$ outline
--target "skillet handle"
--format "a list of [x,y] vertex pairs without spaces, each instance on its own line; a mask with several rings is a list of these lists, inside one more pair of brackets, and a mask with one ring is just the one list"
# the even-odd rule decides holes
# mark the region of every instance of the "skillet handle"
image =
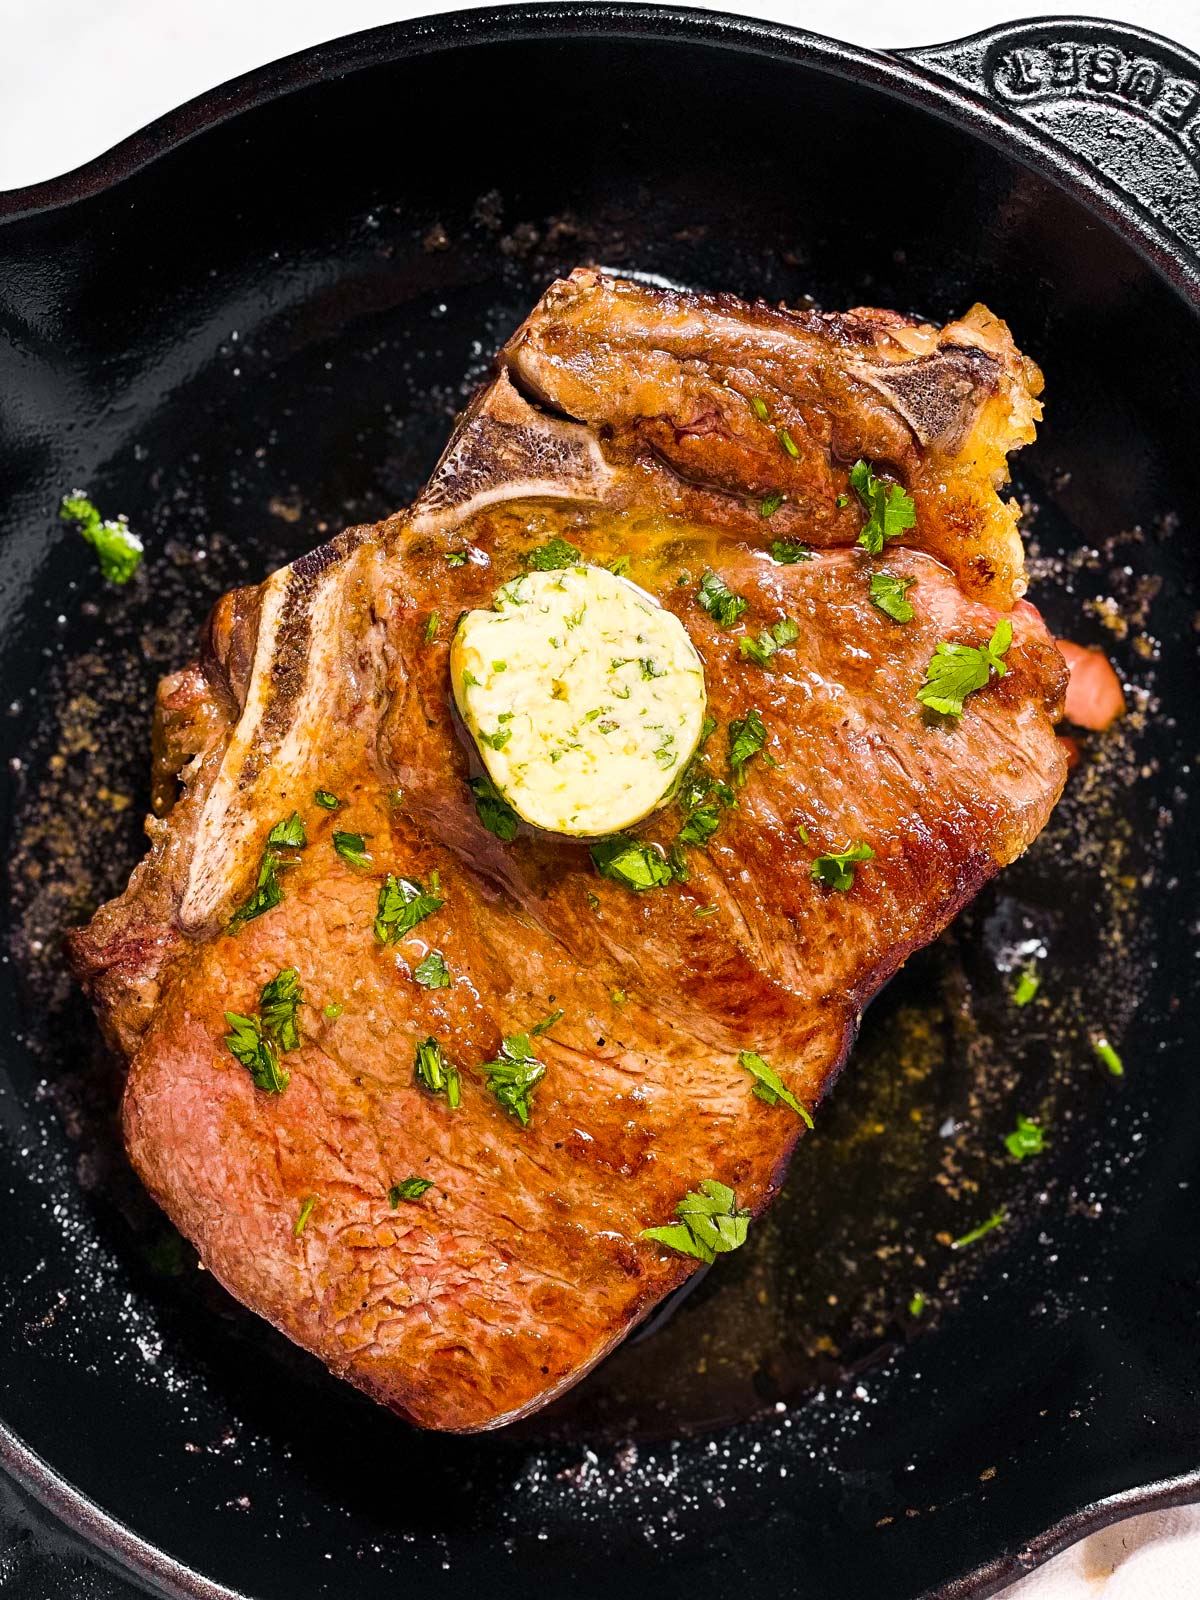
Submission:
[[893,52],[934,79],[947,81],[1008,121],[1032,125],[1072,157],[1077,176],[1137,225],[1196,287],[1200,287],[1200,58],[1166,39],[1124,24],[1066,18],[1053,18],[999,27],[950,44]]

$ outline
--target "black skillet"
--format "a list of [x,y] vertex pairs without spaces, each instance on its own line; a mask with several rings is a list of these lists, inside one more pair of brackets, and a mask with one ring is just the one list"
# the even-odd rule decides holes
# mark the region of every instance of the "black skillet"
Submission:
[[[0,1454],[10,1474],[5,1593],[253,1597],[674,1596],[735,1592],[839,1600],[987,1594],[1083,1532],[1135,1509],[1200,1497],[1197,909],[1191,766],[1199,748],[1196,567],[1200,323],[1200,61],[1133,29],[1081,21],[1032,22],[939,49],[884,56],[742,19],[636,7],[546,6],[417,21],[319,48],[203,96],[78,173],[0,199],[0,435],[5,907],[0,1094]],[[881,997],[772,1218],[663,1325],[523,1429],[475,1440],[421,1436],[358,1399],[214,1289],[129,1176],[113,1132],[114,1075],[62,970],[57,935],[120,886],[139,852],[151,686],[179,661],[215,595],[318,543],[325,532],[403,504],[422,480],[488,355],[554,275],[587,260],[709,288],[838,306],[871,303],[945,317],[986,299],[1047,370],[1049,405],[1041,440],[1020,461],[1038,600],[1056,631],[1107,647],[1126,682],[1132,712],[1112,735],[1085,738],[1068,795],[1042,841]],[[79,484],[145,535],[148,561],[127,590],[101,584],[86,546],[55,518],[59,495]],[[1047,1149],[1018,1163],[1002,1142],[1020,1113],[1041,1119]],[[66,1547],[35,1500],[88,1544],[104,1571]],[[1093,1047],[1103,1031],[1124,1055],[1124,1077],[1110,1075]],[[1012,992],[1032,962],[1041,989],[1020,1008]]]

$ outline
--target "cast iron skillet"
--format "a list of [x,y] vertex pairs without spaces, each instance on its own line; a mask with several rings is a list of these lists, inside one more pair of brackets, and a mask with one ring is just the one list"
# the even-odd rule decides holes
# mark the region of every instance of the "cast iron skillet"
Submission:
[[[1087,1530],[1136,1508],[1200,1494],[1197,1352],[1196,863],[1188,807],[1198,743],[1195,437],[1200,400],[1200,62],[1136,30],[1088,22],[1044,21],[909,55],[878,55],[749,20],[638,7],[538,6],[391,27],[303,54],[201,98],[76,174],[0,199],[0,434],[6,894],[0,1108],[2,1453],[12,1479],[145,1590],[169,1596],[595,1596],[749,1591],[830,1600],[986,1594]],[[826,1107],[769,1222],[658,1331],[620,1353],[553,1412],[493,1438],[423,1437],[358,1399],[215,1290],[127,1173],[113,1129],[114,1075],[60,966],[57,935],[121,885],[140,850],[149,698],[219,592],[412,495],[491,351],[553,275],[589,260],[693,285],[838,306],[869,302],[945,317],[985,298],[1047,369],[1050,401],[1041,441],[1021,460],[1038,601],[1057,631],[1108,647],[1127,683],[1132,713],[1113,735],[1087,740],[1066,800],[1040,843],[872,1007],[851,1069]],[[78,484],[143,531],[149,559],[127,590],[102,586],[87,548],[54,517],[59,495]],[[1049,1129],[1045,1153],[1017,1163],[1002,1144],[1020,1112]],[[1109,1076],[1091,1048],[1101,1030],[1121,1047],[1125,1077]],[[1023,1008],[1011,994],[1032,961],[1042,988]],[[980,1221],[1004,1214],[990,1234],[953,1248]]]

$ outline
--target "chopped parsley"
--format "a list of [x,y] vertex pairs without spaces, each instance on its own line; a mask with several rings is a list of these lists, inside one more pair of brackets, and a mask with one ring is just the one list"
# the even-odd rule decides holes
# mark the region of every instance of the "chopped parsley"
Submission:
[[296,1012],[303,999],[296,969],[284,968],[260,991],[259,1014],[252,1017],[225,1011],[225,1021],[232,1032],[223,1039],[231,1053],[250,1073],[254,1086],[268,1093],[282,1093],[290,1081],[290,1075],[279,1059],[281,1054],[299,1048],[300,1038]]
[[613,575],[624,576],[628,574],[631,564],[631,557],[624,553],[608,564],[608,569]]
[[594,867],[601,876],[609,878],[636,892],[664,886],[672,881],[671,867],[658,849],[627,834],[617,834],[601,840],[591,846],[590,853]]
[[690,1192],[675,1206],[675,1214],[681,1219],[678,1223],[642,1230],[641,1237],[655,1241],[706,1263],[713,1262],[717,1254],[731,1252],[744,1244],[747,1236],[750,1212],[738,1207],[734,1191],[715,1179],[701,1181],[697,1191]]
[[224,1041],[231,1053],[249,1071],[255,1087],[269,1093],[282,1093],[290,1081],[290,1075],[280,1062],[278,1050],[273,1041],[265,1037],[260,1019],[226,1011],[223,1016],[231,1031]]
[[784,502],[786,496],[780,492],[774,492],[764,497],[759,506],[759,513],[761,518],[768,519],[776,513]]
[[1119,1077],[1124,1075],[1124,1067],[1121,1057],[1105,1036],[1099,1035],[1092,1038],[1093,1049],[1098,1058],[1112,1076]]
[[502,1041],[499,1058],[483,1063],[480,1070],[487,1075],[489,1089],[501,1106],[524,1126],[528,1124],[533,1090],[545,1075],[545,1066],[535,1058],[530,1035],[523,1033],[505,1036]]
[[960,1249],[976,1242],[1001,1225],[1007,1220],[1007,1214],[1004,1209],[1000,1209],[982,1223],[959,1238],[952,1241],[951,1249]]
[[124,519],[104,520],[91,500],[79,490],[62,498],[59,517],[77,524],[83,537],[95,550],[102,576],[109,581],[122,586],[131,579],[142,561],[144,548],[140,539],[130,531]]
[[319,789],[314,791],[313,797],[316,804],[323,809],[332,811],[338,809],[340,805],[340,799],[329,790]]
[[448,566],[452,568],[458,568],[463,566],[469,561],[470,553],[469,548],[457,548],[446,552],[445,559]]
[[343,1014],[344,1006],[339,1002],[329,1002],[323,1008],[323,1013],[326,1018],[330,1020],[335,1020]]
[[476,813],[483,826],[495,836],[503,841],[509,841],[516,835],[519,819],[517,813],[506,800],[488,776],[477,776],[467,781],[474,797]]
[[397,1209],[401,1202],[414,1202],[420,1199],[433,1185],[432,1181],[418,1176],[411,1176],[388,1188],[388,1201],[392,1209]]
[[[680,782],[676,797],[687,818],[678,836],[679,845],[704,847],[719,827],[723,810],[736,807],[736,797],[730,786],[712,775],[698,754],[686,768]],[[702,732],[701,747],[717,726],[711,718],[706,718]]]
[[872,554],[880,554],[886,541],[898,537],[916,525],[915,505],[910,495],[898,484],[887,484],[878,480],[867,462],[859,459],[850,471],[850,484],[868,514],[857,543]]
[[414,969],[414,976],[417,983],[426,989],[433,990],[449,987],[451,980],[449,970],[441,952],[437,950],[430,950]]
[[282,969],[261,991],[259,1007],[264,1034],[276,1043],[283,1052],[299,1049],[300,1039],[297,1021],[297,1011],[304,998],[295,968]]
[[729,764],[734,783],[743,787],[747,780],[747,765],[756,756],[761,754],[765,763],[771,767],[778,764],[765,749],[767,732],[760,713],[752,707],[743,717],[732,720],[729,725]]
[[798,625],[791,618],[783,618],[769,630],[764,629],[756,640],[748,635],[739,638],[739,651],[743,657],[752,661],[761,667],[766,668],[774,655],[780,650],[791,646],[798,639],[800,631]]
[[1022,1115],[1017,1115],[1016,1129],[1005,1136],[1004,1143],[1010,1155],[1017,1160],[1042,1153],[1045,1147],[1044,1133],[1039,1124]]
[[720,576],[710,570],[706,570],[699,583],[698,596],[699,604],[720,626],[728,628],[734,625],[749,607],[745,598],[731,591]]
[[580,563],[582,559],[581,549],[558,536],[527,553],[523,559],[528,566],[537,571],[547,571],[564,569]]
[[372,836],[338,831],[333,831],[332,840],[336,853],[348,863],[356,867],[367,868],[372,865],[372,857],[366,849],[366,840]]
[[812,551],[801,542],[776,540],[771,543],[770,550],[771,558],[778,564],[794,564],[812,559]]
[[439,887],[436,873],[431,875],[429,892],[425,890],[418,881],[399,878],[389,872],[378,893],[377,912],[373,927],[375,937],[380,944],[395,943],[423,920],[441,908],[445,901],[436,891]]
[[894,621],[903,624],[911,621],[914,614],[913,607],[906,597],[907,592],[916,582],[916,578],[899,576],[886,571],[872,573],[870,581],[870,601]]
[[918,1290],[911,1297],[908,1304],[909,1315],[914,1318],[920,1317],[926,1308],[926,1297],[924,1293]]
[[293,1230],[294,1236],[298,1238],[303,1232],[317,1202],[317,1196],[311,1194],[303,1201]]
[[275,824],[268,834],[266,846],[261,857],[255,889],[247,900],[236,909],[228,925],[228,933],[235,934],[244,923],[278,906],[283,898],[280,873],[298,863],[298,857],[283,852],[305,848],[308,842],[304,825],[298,813],[294,812],[289,818]]
[[304,823],[297,812],[293,812],[289,818],[274,825],[268,835],[267,846],[279,849],[286,848],[305,848],[308,842]]
[[1011,644],[1013,635],[1012,623],[1004,618],[997,625],[987,645],[979,647],[944,641],[938,643],[927,667],[925,681],[917,692],[918,700],[935,712],[954,717],[962,716],[964,697],[987,685],[993,673],[999,678],[1006,674],[1004,658]]
[[440,1044],[435,1037],[430,1036],[417,1044],[415,1051],[414,1074],[417,1082],[432,1094],[445,1094],[452,1110],[460,1105],[460,1079],[458,1069],[446,1059]]
[[699,918],[706,918],[717,913],[719,908],[716,904],[697,907],[693,908],[693,915]]
[[772,1068],[757,1052],[741,1051],[738,1058],[739,1065],[756,1080],[752,1091],[754,1095],[768,1105],[773,1106],[781,1102],[802,1119],[809,1129],[813,1129],[813,1121],[809,1112],[786,1087]]
[[1023,1007],[1029,1004],[1036,996],[1040,988],[1040,975],[1031,967],[1025,969],[1020,975],[1012,994],[1013,1004],[1018,1007]]
[[539,1036],[549,1031],[564,1017],[565,1013],[561,1008],[552,1012],[531,1027],[530,1031],[532,1035]]
[[511,729],[504,727],[489,733],[480,730],[479,736],[482,742],[497,752],[501,750],[511,737]]
[[811,875],[813,881],[822,883],[831,889],[841,892],[846,892],[851,889],[855,880],[856,864],[873,859],[875,855],[874,849],[863,841],[848,846],[845,852],[824,855],[817,857],[812,864]]
[[440,622],[440,617],[438,611],[432,611],[428,617],[423,632],[423,639],[426,644],[431,643],[436,636]]

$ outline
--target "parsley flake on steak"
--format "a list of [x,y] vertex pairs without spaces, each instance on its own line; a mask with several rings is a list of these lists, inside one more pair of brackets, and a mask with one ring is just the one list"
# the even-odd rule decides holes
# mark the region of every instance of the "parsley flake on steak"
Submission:
[[332,840],[336,853],[350,865],[361,868],[369,868],[372,863],[372,857],[366,849],[366,840],[372,836],[339,831],[333,831]]
[[228,933],[235,934],[244,923],[273,909],[281,903],[283,894],[280,878],[282,872],[297,864],[299,857],[284,853],[305,848],[308,842],[304,824],[298,813],[293,812],[290,817],[275,824],[268,833],[266,846],[261,857],[255,889],[247,900],[236,909],[228,925]]
[[260,992],[259,1015],[252,1016],[225,1011],[225,1021],[231,1031],[224,1041],[231,1053],[249,1072],[256,1087],[268,1093],[282,1093],[290,1081],[290,1075],[280,1060],[280,1054],[299,1048],[301,1042],[296,1016],[303,997],[295,968],[284,968]]
[[859,460],[850,471],[850,483],[868,515],[857,543],[872,554],[878,555],[883,549],[885,542],[898,537],[916,525],[916,513],[913,498],[898,484],[888,484],[878,480],[867,461]]
[[739,1065],[756,1080],[752,1092],[758,1098],[768,1105],[784,1104],[803,1120],[810,1130],[814,1125],[811,1115],[802,1103],[789,1091],[775,1072],[759,1053],[750,1051],[742,1051],[739,1055]]
[[488,1087],[500,1105],[524,1126],[528,1124],[533,1090],[545,1075],[545,1066],[534,1056],[532,1042],[527,1033],[504,1036],[502,1040],[499,1058],[482,1064],[480,1070],[487,1075]]
[[769,630],[763,630],[757,640],[748,635],[739,638],[739,651],[744,658],[751,660],[761,667],[767,668],[773,656],[781,650],[793,645],[799,637],[800,631],[794,620],[784,617]]
[[580,549],[563,538],[556,536],[546,543],[531,550],[523,558],[525,564],[535,571],[546,571],[559,570],[582,563],[582,553]]
[[734,625],[748,608],[748,601],[743,597],[731,591],[720,576],[711,570],[706,570],[700,581],[697,598],[701,606],[720,626],[728,628]]
[[591,859],[598,873],[615,881],[637,893],[669,884],[673,876],[670,864],[656,847],[625,834],[619,834],[596,842],[590,849]]
[[961,718],[965,696],[986,686],[993,675],[1003,677],[1008,669],[1004,659],[1012,643],[1013,631],[1011,622],[1005,618],[998,623],[987,645],[978,647],[943,641],[938,643],[927,667],[925,680],[917,692],[917,699],[936,713]]
[[697,1191],[690,1192],[675,1206],[675,1213],[681,1220],[677,1223],[642,1230],[641,1237],[655,1241],[706,1263],[713,1263],[717,1254],[731,1252],[746,1242],[750,1211],[737,1207],[735,1192],[715,1179],[701,1181]]
[[388,1198],[391,1209],[397,1209],[401,1202],[417,1202],[433,1185],[432,1181],[418,1176],[411,1176],[388,1188]]
[[449,971],[443,955],[439,950],[430,950],[414,969],[414,976],[418,984],[427,989],[434,990],[449,987],[451,980]]
[[492,780],[484,774],[467,780],[474,797],[476,813],[483,826],[496,837],[505,842],[512,840],[517,832],[519,820],[517,813],[500,792]]
[[874,859],[875,851],[868,843],[858,842],[848,846],[845,852],[822,855],[816,858],[812,864],[811,879],[839,892],[846,892],[854,885],[856,864]]
[[771,543],[770,552],[772,560],[778,564],[789,565],[812,560],[812,551],[801,542],[776,540]]
[[460,1079],[457,1067],[447,1060],[439,1042],[435,1037],[431,1036],[417,1044],[415,1051],[414,1073],[417,1082],[432,1094],[445,1094],[451,1109],[457,1108],[460,1103]]
[[914,613],[912,605],[906,598],[907,592],[916,582],[916,578],[899,576],[886,571],[879,571],[871,575],[869,596],[871,603],[897,623],[904,624],[912,620]]
[[380,944],[396,943],[422,921],[445,905],[444,899],[436,892],[439,887],[438,877],[435,871],[430,877],[430,888],[427,892],[418,881],[398,877],[389,872],[379,891],[376,916],[373,925],[374,936]]
[[747,765],[756,756],[761,755],[766,765],[773,767],[779,765],[765,748],[768,736],[762,717],[756,709],[752,708],[742,717],[732,720],[729,725],[729,764],[734,783],[743,787],[747,780]]

